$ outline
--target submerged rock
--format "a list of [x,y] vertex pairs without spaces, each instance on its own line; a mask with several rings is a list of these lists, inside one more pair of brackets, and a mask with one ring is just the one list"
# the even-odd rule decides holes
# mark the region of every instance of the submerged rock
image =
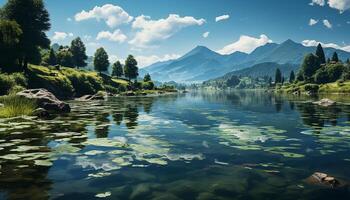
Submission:
[[336,103],[336,102],[329,99],[322,99],[319,101],[314,102],[312,103],[317,105],[326,107],[335,105]]
[[40,108],[41,107],[50,112],[54,112],[65,113],[70,112],[71,108],[70,108],[69,104],[68,104],[57,99],[55,95],[45,89],[29,89],[17,93],[16,95],[19,96],[29,99],[31,99],[36,100]]
[[105,94],[101,93],[97,93],[94,95],[85,95],[75,100],[82,101],[88,101],[101,100],[105,100],[106,98],[105,99]]
[[48,118],[50,115],[48,111],[46,109],[42,108],[37,108],[37,109],[33,111],[33,116],[36,116],[42,118]]
[[344,182],[329,175],[325,173],[320,172],[316,172],[309,177],[306,180],[307,183],[315,185],[325,186],[333,188],[337,188],[346,186],[347,184]]

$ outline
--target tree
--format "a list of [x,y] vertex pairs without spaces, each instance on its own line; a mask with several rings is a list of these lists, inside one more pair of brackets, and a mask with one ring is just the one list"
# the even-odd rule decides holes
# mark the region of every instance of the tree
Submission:
[[327,58],[327,63],[330,63],[331,62],[330,58]]
[[292,83],[295,81],[295,74],[293,70],[292,70],[289,77],[289,82]]
[[94,56],[94,66],[95,70],[101,73],[103,71],[107,71],[110,64],[108,59],[108,55],[104,48],[102,47],[98,49],[97,49]]
[[281,83],[282,81],[282,74],[279,68],[277,68],[275,74],[275,81],[276,85],[277,83]]
[[326,63],[326,59],[325,56],[324,51],[321,44],[319,43],[316,50],[316,55],[319,59],[319,63],[321,64],[325,64]]
[[150,74],[148,72],[144,77],[144,82],[147,82],[152,81],[151,78]]
[[86,48],[84,44],[80,38],[80,37],[75,38],[77,39],[72,40],[70,48],[70,50],[73,56],[74,63],[77,68],[82,67],[84,67],[88,64],[84,61],[86,61],[88,57],[87,58],[86,52]]
[[123,73],[123,68],[120,62],[118,61],[114,63],[112,67],[112,76],[120,77],[123,76],[124,72]]
[[72,54],[69,49],[61,49],[57,54],[57,63],[60,65],[67,67],[73,67],[74,65],[73,55]]
[[50,51],[48,60],[47,64],[51,65],[52,66],[56,65],[57,63],[57,59],[55,51],[51,48]]
[[125,62],[124,71],[125,76],[130,80],[132,79],[136,79],[138,75],[138,69],[137,64],[138,64],[137,62],[132,55],[129,55]]
[[48,12],[46,9],[42,0],[9,0],[4,6],[2,10],[2,16],[4,19],[16,21],[20,26],[23,33],[20,37],[17,49],[19,53],[19,64],[26,70],[28,62],[32,62],[36,57],[39,51],[38,46],[45,49],[49,47],[50,42],[45,33],[45,32],[49,30],[51,26]]
[[339,60],[337,52],[334,52],[332,57],[332,61],[335,62],[339,62]]
[[311,54],[307,54],[304,59],[301,67],[301,71],[300,72],[303,77],[304,80],[310,80],[311,78],[320,67],[320,65],[318,57],[313,54],[309,53]]
[[269,77],[268,82],[269,86],[272,86],[272,77]]
[[18,60],[17,60],[19,55],[17,49],[20,37],[22,33],[22,31],[19,25],[19,24],[14,21],[2,20],[0,20],[0,69],[5,72],[16,71],[15,66],[16,65]]
[[348,64],[350,64],[350,62],[349,57],[346,62]]

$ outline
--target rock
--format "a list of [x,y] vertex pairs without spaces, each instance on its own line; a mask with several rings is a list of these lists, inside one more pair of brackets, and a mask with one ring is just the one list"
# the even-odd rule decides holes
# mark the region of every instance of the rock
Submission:
[[136,96],[136,93],[132,91],[128,91],[124,94],[127,96]]
[[0,103],[0,108],[5,107],[3,106],[5,105]]
[[55,95],[45,89],[29,89],[17,93],[16,95],[19,96],[29,99],[33,99],[37,101],[39,107],[43,108],[48,111],[51,112],[65,113],[70,112],[71,108],[70,108],[69,104],[68,104],[57,99]]
[[329,174],[318,172],[316,172],[313,174],[308,178],[306,180],[307,183],[315,185],[325,186],[333,188],[337,188],[342,187],[347,185],[342,181],[334,177],[327,175]]
[[313,102],[313,104],[314,104],[325,107],[332,106],[336,104],[336,102],[329,99],[322,99],[319,101]]
[[88,101],[101,100],[105,100],[105,95],[101,94],[102,93],[98,93],[94,95],[85,95],[75,100],[82,101]]
[[43,108],[37,108],[37,109],[33,111],[33,116],[36,116],[42,118],[46,118],[50,116],[49,112]]

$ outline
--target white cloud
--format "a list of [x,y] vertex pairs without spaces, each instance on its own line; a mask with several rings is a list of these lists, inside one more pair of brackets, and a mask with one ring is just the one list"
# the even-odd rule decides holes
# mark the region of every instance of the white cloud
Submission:
[[132,29],[140,29],[135,36],[129,43],[136,46],[141,47],[147,47],[159,41],[167,39],[174,35],[177,32],[186,27],[191,26],[197,25],[199,26],[205,23],[205,19],[196,19],[191,16],[180,17],[180,16],[175,14],[171,14],[165,19],[153,20],[148,16],[143,15],[136,17],[132,25]]
[[136,56],[135,58],[138,62],[139,65],[142,69],[142,67],[146,67],[152,64],[157,62],[161,62],[165,61],[172,60],[176,59],[180,57],[180,55],[174,54],[165,54],[167,55],[159,56],[155,55],[149,56]]
[[122,63],[126,62],[125,61],[125,60],[120,58],[116,55],[110,55],[109,58],[110,63],[115,63],[116,61],[120,61]]
[[215,21],[218,22],[224,20],[226,20],[230,18],[230,16],[228,15],[222,15],[217,17],[216,16]]
[[311,18],[309,22],[309,26],[312,26],[317,24],[318,22],[319,21]]
[[259,47],[272,42],[266,35],[262,34],[259,38],[256,38],[244,35],[240,36],[239,40],[224,47],[221,50],[217,51],[218,53],[223,54],[230,54],[237,51],[248,53],[250,53],[258,47]]
[[95,6],[92,10],[88,11],[83,10],[75,15],[75,20],[77,21],[81,21],[91,19],[95,19],[99,21],[104,20],[109,27],[113,28],[117,26],[122,24],[131,22],[133,19],[133,17],[129,15],[126,11],[124,11],[121,7],[110,4],[106,4],[101,7],[97,6]]
[[350,9],[350,0],[328,0],[328,5],[332,8],[339,10],[340,12],[341,13],[349,9]]
[[202,36],[205,38],[207,38],[209,36],[210,32],[205,32],[205,34],[204,32]]
[[121,30],[119,29],[118,29],[113,32],[114,33],[107,31],[103,31],[99,32],[96,38],[96,40],[106,39],[110,41],[122,43],[123,42],[127,39],[127,36],[123,34]]
[[350,45],[348,46],[341,46],[337,44],[333,43],[324,43],[314,40],[303,40],[302,43],[303,45],[308,47],[313,46],[318,46],[316,45],[320,44],[324,47],[328,47],[342,50],[349,52],[350,52]]
[[58,41],[66,39],[68,37],[72,37],[75,35],[72,33],[58,32],[54,32],[54,36],[52,38],[53,40]]
[[92,38],[92,36],[88,35],[84,35],[83,38],[84,39],[87,41],[90,41]]
[[326,19],[324,20],[323,21],[324,26],[325,26],[330,29],[332,28],[332,24]]
[[312,0],[312,2],[308,5],[313,5],[311,6],[315,5],[324,6],[325,4],[325,0]]

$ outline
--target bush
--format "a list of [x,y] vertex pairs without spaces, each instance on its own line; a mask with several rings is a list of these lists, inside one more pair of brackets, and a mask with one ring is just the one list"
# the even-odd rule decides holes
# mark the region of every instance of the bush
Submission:
[[11,74],[0,74],[0,95],[6,95],[10,93],[13,89],[13,88],[17,88],[21,87],[23,88],[27,86],[27,80],[25,76],[21,73],[15,73]]
[[33,100],[28,99],[24,98],[14,95],[10,95],[8,96],[0,97],[0,102],[5,105],[3,106],[5,107],[0,108],[0,118],[7,118],[20,116],[27,115],[31,115],[37,106],[36,102]]
[[152,81],[147,81],[149,82],[142,82],[142,89],[147,90],[153,90],[155,85],[154,84]]
[[345,67],[344,65],[340,63],[335,63],[337,64],[331,64],[327,65],[316,71],[316,73],[314,79],[316,83],[329,83],[334,82],[338,80],[342,77],[343,72],[346,72]]
[[304,89],[305,91],[313,93],[317,93],[319,89],[319,86],[316,84],[306,84],[304,87]]

